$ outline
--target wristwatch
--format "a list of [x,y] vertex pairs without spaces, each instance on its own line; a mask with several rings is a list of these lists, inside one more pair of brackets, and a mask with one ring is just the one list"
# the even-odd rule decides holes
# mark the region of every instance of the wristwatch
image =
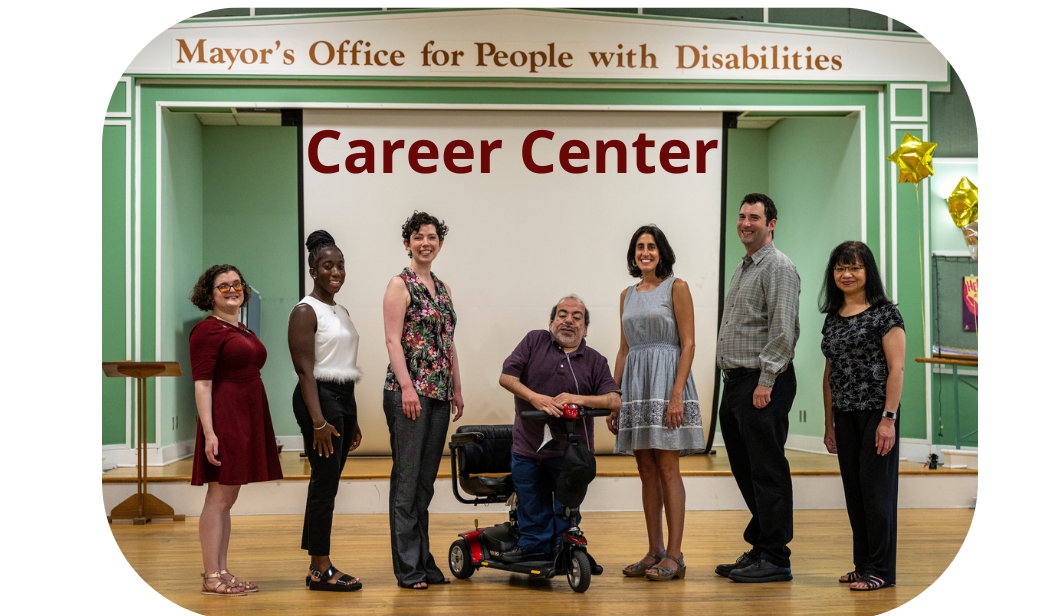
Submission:
[[888,411],[884,411],[882,415],[883,418],[892,419],[892,420],[896,419],[896,413],[894,412]]

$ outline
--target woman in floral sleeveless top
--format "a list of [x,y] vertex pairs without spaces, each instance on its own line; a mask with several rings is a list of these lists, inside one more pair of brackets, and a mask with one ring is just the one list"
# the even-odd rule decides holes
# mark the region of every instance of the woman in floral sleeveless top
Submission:
[[390,281],[383,299],[385,339],[390,361],[384,387],[383,406],[390,433],[393,463],[389,500],[389,510],[394,572],[401,588],[422,589],[431,584],[450,583],[436,564],[429,550],[427,509],[433,497],[435,481],[448,429],[450,412],[455,408],[453,422],[460,419],[464,405],[461,388],[459,365],[453,339],[456,317],[449,287],[432,273],[431,266],[440,250],[448,228],[444,223],[424,212],[414,212],[402,227],[403,243],[411,259],[409,266]]

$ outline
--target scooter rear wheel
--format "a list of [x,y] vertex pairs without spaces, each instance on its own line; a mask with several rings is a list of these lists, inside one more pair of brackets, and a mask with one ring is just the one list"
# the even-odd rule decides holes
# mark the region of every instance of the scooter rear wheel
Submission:
[[575,549],[568,564],[567,578],[570,586],[575,592],[582,593],[588,589],[591,581],[591,565],[588,555],[584,552]]
[[466,579],[472,576],[475,570],[471,555],[470,547],[466,540],[460,539],[452,544],[449,551],[449,567],[452,574],[459,579]]

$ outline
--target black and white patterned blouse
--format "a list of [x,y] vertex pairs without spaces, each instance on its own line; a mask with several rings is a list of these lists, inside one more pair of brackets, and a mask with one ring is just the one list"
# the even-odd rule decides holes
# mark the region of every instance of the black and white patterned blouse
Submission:
[[882,342],[883,337],[894,327],[904,328],[904,321],[895,305],[888,303],[865,310],[857,315],[845,317],[833,312],[826,317],[822,330],[821,350],[830,363],[829,382],[832,398],[832,409],[833,413],[856,411],[882,411],[885,405],[888,370]]

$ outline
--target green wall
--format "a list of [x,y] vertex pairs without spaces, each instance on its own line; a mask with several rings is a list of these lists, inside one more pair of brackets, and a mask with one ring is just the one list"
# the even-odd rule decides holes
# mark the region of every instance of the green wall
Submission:
[[[194,438],[196,413],[188,341],[188,335],[202,313],[187,299],[202,269],[203,191],[202,128],[195,115],[163,112],[162,198],[161,202],[162,216],[161,235],[162,254],[161,265],[162,299],[161,359],[179,361],[183,377],[161,379],[161,447]],[[156,422],[150,419],[150,429]]]
[[[129,316],[126,309],[127,291],[126,235],[127,227],[127,181],[130,171],[127,148],[127,126],[109,125],[104,127],[102,141],[102,338],[101,361],[118,361],[134,359],[128,353],[127,324]],[[99,376],[102,380],[102,445],[126,443],[128,379]]]
[[296,380],[287,346],[287,321],[290,310],[299,301],[298,286],[296,129],[280,127],[204,126],[202,132],[203,196],[202,269],[218,263],[230,263],[240,269],[248,282],[262,297],[261,339],[267,349],[267,359],[262,374],[270,407],[275,435],[299,435],[290,402]]
[[[817,298],[830,251],[842,241],[861,238],[860,145],[858,120],[853,118],[797,117],[783,119],[767,130],[733,129],[729,134],[725,275],[728,279],[746,252],[733,228],[743,196],[751,192],[763,192],[772,198],[779,212],[774,245],[792,260],[801,277],[800,316],[801,334],[795,350],[794,366],[799,382],[791,416],[790,434],[819,436],[823,434],[824,417],[820,384],[824,361],[819,346],[823,317],[817,310]],[[800,410],[806,410],[806,421],[800,421]]]
[[[263,372],[277,434],[295,434],[297,429],[289,409],[293,373],[286,348],[286,315],[297,300],[296,241],[297,206],[296,175],[296,131],[279,127],[221,127],[200,125],[194,113],[163,113],[162,129],[161,206],[161,278],[163,291],[161,302],[161,359],[179,361],[184,376],[165,379],[161,385],[161,446],[194,439],[197,414],[189,351],[189,336],[193,326],[206,316],[187,299],[201,272],[215,263],[230,263],[240,268],[248,281],[263,297],[261,337],[270,352]],[[150,409],[150,435],[155,423],[155,408]],[[272,233],[271,229],[287,229],[288,233]]]

